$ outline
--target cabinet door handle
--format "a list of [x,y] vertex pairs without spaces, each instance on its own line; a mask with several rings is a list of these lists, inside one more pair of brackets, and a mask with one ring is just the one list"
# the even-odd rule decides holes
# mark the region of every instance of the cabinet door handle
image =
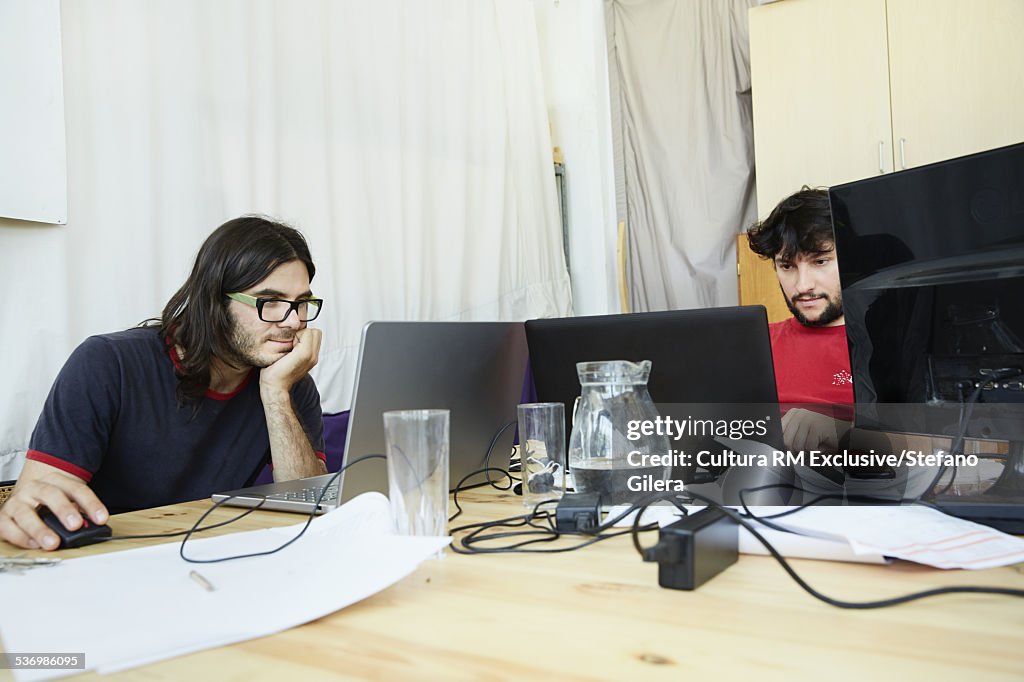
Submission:
[[884,159],[884,141],[880,141],[878,144],[878,156],[879,170],[879,174],[885,174]]
[[905,152],[905,138],[901,137],[899,141],[900,149],[900,157],[901,169],[906,169]]

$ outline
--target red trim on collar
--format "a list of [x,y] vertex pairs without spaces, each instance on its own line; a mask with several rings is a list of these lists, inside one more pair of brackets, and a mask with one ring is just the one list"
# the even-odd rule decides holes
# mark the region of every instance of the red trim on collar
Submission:
[[[247,385],[250,381],[253,375],[254,370],[252,367],[249,372],[239,385],[239,386],[229,393],[221,393],[208,388],[205,393],[206,397],[216,400],[224,401],[229,400],[240,393]],[[175,345],[168,337],[167,343],[168,347],[168,354],[174,366],[179,372],[183,371],[180,358]]]
[[91,481],[92,473],[84,469],[64,460],[49,454],[34,450],[29,449],[26,455],[26,459],[37,461],[71,474],[87,482]]
[[176,370],[183,371],[180,358],[175,345],[172,340],[169,337],[165,340],[168,348],[168,354]]
[[254,370],[251,368],[249,372],[239,385],[239,386],[229,393],[220,393],[208,388],[205,395],[209,398],[222,401],[229,400],[240,393],[247,385],[253,376]]

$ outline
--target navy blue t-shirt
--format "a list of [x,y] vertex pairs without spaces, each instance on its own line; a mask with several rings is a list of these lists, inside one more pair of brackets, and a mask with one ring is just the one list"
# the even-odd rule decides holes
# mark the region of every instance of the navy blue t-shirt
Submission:
[[[197,411],[193,405],[179,406],[176,395],[178,381],[173,353],[160,338],[157,328],[149,327],[89,337],[72,353],[53,385],[31,439],[27,457],[62,469],[86,480],[112,514],[208,497],[214,492],[242,487],[251,483],[269,460],[269,441],[264,410],[259,393],[259,370],[255,368],[234,392],[225,395],[208,390]],[[316,454],[323,459],[323,429],[319,395],[312,378],[305,376],[291,390],[292,404]]]

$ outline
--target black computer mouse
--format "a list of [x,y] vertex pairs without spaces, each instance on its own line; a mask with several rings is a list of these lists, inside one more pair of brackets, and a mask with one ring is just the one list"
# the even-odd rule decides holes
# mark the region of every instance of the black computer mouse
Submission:
[[95,524],[83,515],[83,525],[77,530],[67,530],[53,512],[45,506],[38,508],[37,512],[44,523],[48,526],[58,535],[60,542],[57,549],[76,548],[102,541],[111,536],[113,530],[106,524]]

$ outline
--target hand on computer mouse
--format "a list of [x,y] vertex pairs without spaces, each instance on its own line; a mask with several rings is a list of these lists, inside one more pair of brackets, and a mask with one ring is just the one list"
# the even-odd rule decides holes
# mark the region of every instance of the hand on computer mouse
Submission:
[[66,521],[73,519],[68,525],[77,528],[80,517],[87,516],[91,522],[102,524],[108,522],[109,512],[83,479],[44,463],[26,459],[13,492],[0,508],[0,539],[25,549],[55,550],[59,546],[60,538],[39,516],[38,508],[46,506]]
[[111,536],[112,532],[110,526],[103,524],[96,524],[90,521],[87,516],[83,516],[83,525],[78,530],[68,530],[48,507],[43,506],[36,510],[41,520],[56,533],[60,540],[57,549],[73,548],[87,545],[102,541]]

